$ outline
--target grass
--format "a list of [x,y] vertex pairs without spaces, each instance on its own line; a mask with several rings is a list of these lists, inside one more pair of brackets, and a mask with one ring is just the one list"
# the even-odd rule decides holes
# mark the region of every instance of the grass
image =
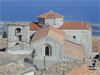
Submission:
[[98,58],[99,63],[100,62],[100,58]]

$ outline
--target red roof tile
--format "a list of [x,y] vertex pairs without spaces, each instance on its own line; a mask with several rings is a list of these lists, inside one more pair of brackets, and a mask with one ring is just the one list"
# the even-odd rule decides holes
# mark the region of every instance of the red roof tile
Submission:
[[31,22],[30,25],[30,31],[36,31],[41,28],[38,26],[38,22]]
[[61,15],[51,11],[46,13],[45,13],[37,17],[40,18],[61,18],[65,17]]
[[83,60],[84,56],[84,51],[82,46],[69,41],[65,41],[64,46],[64,53],[65,55],[70,56],[77,59],[78,60]]
[[58,29],[91,29],[89,22],[79,22],[75,21],[77,22],[71,21],[65,21],[64,24]]
[[33,37],[31,41],[32,42],[33,42],[40,39],[41,38],[46,37],[44,36],[49,36],[49,37],[54,39],[55,40],[56,40],[61,43],[64,43],[64,32],[54,27],[50,26],[43,28],[37,31]]
[[83,65],[75,69],[67,74],[65,75],[100,75],[100,71],[98,70],[91,70],[91,67],[85,66],[87,65]]

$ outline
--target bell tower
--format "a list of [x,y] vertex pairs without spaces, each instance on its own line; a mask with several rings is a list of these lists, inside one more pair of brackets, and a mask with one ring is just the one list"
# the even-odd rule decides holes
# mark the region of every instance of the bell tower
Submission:
[[50,25],[57,27],[60,27],[62,25],[63,25],[64,20],[63,22],[64,16],[61,15],[56,13],[51,10],[50,11],[39,16],[38,17],[38,22],[39,26],[44,27]]
[[28,43],[29,41],[29,23],[25,22],[9,22],[8,25],[8,48],[22,43]]

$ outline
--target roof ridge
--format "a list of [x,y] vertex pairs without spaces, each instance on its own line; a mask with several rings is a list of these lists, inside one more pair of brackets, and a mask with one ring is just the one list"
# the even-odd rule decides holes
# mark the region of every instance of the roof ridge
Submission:
[[52,11],[53,12],[50,11],[45,13],[44,13],[36,17],[40,18],[38,17],[43,18],[61,18],[65,17],[57,13]]

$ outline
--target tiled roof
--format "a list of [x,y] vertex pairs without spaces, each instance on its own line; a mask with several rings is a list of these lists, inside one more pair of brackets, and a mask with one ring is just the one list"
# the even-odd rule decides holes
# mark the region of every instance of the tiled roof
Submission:
[[65,17],[61,15],[51,11],[48,12],[43,14],[37,17],[40,18],[61,18]]
[[42,38],[46,36],[50,36],[49,37],[54,39],[55,40],[59,41],[60,43],[64,43],[64,32],[54,27],[50,26],[43,28],[37,31],[33,37],[31,41],[32,42],[33,42]]
[[[89,22],[79,22],[75,21],[77,22],[71,21],[65,21],[61,27],[58,28],[61,29],[91,29]],[[30,31],[36,31],[40,29],[39,24],[38,26],[38,22],[31,22],[30,25]]]
[[92,38],[92,42],[93,52],[100,52],[100,36],[95,36]]
[[91,67],[85,66],[87,65],[83,65],[77,68],[71,72],[70,72],[67,74],[65,75],[100,75],[100,70],[91,70]]
[[78,60],[83,60],[84,55],[84,51],[82,46],[77,44],[75,44],[69,41],[65,41],[64,44],[64,54],[68,56],[70,56],[77,59]]
[[38,22],[31,22],[30,25],[30,31],[36,31],[41,28],[38,26]]
[[77,22],[71,21],[65,21],[61,27],[58,28],[61,29],[91,29],[89,22],[81,22],[75,21]]

